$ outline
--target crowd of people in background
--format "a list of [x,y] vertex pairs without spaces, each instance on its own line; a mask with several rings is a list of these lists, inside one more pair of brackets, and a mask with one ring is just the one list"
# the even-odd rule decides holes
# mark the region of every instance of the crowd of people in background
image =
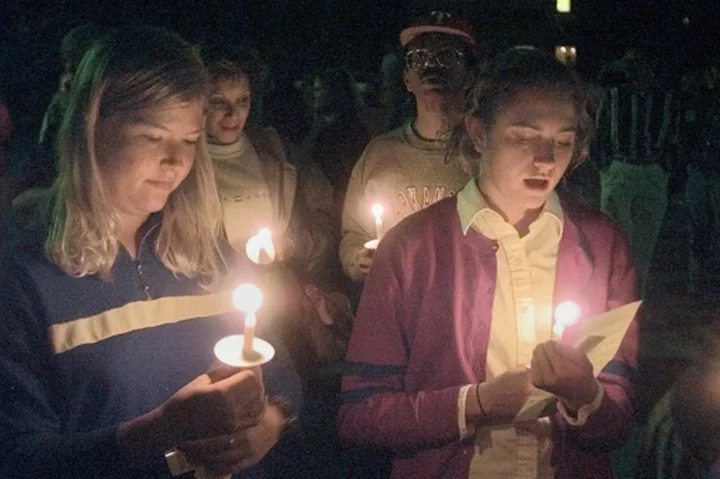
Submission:
[[[484,50],[470,24],[455,13],[428,11],[406,24],[370,79],[346,65],[329,66],[296,78],[249,47],[222,42],[192,45],[169,31],[152,27],[107,28],[88,23],[70,30],[61,42],[58,87],[33,138],[20,137],[0,91],[0,240],[4,251],[0,274],[0,380],[14,392],[0,399],[0,477],[168,477],[165,452],[177,448],[195,469],[247,477],[471,477],[652,478],[719,477],[720,447],[714,432],[720,420],[718,335],[707,330],[720,303],[720,63],[685,74],[676,86],[660,80],[651,57],[630,49],[588,82],[548,52],[527,45],[496,53]],[[584,315],[597,315],[642,298],[646,299],[611,364],[596,377],[584,353],[564,345],[551,331],[553,303],[583,296]],[[244,279],[258,284],[266,296],[262,336],[274,344],[278,356],[266,366],[240,372],[213,364],[212,346],[220,337],[244,330],[219,296]],[[697,330],[702,344],[677,360],[689,365],[643,390],[644,338],[676,328]],[[535,386],[558,396],[557,408],[535,423],[518,426],[511,421]],[[647,302],[661,297],[704,311],[689,325]],[[269,262],[251,254],[249,243],[266,227],[274,245]],[[621,474],[623,447],[633,466]]]

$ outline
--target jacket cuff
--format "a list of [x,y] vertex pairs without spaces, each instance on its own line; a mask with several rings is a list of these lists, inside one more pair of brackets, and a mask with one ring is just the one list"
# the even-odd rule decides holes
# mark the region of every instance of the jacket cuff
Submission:
[[595,398],[590,403],[583,406],[579,409],[575,415],[571,414],[563,400],[559,399],[557,405],[558,409],[569,425],[576,427],[584,426],[591,414],[599,409],[605,394],[603,386],[596,380],[598,387],[598,392]]
[[458,426],[460,439],[466,439],[475,435],[475,426],[467,423],[466,408],[467,397],[470,390],[474,385],[470,384],[461,388],[458,395]]

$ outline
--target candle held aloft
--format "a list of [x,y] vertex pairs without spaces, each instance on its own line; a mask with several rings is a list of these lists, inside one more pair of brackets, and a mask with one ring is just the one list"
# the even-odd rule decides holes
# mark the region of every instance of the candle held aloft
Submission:
[[261,228],[256,234],[249,238],[246,247],[246,254],[251,261],[257,264],[265,265],[274,262],[276,257],[276,251],[272,236],[272,231],[268,228]]
[[379,241],[382,237],[382,232],[383,222],[382,218],[384,211],[384,207],[380,204],[374,204],[372,207],[372,213],[375,219],[376,236]]
[[253,344],[255,335],[256,323],[256,313],[262,304],[263,296],[261,290],[253,284],[247,283],[239,286],[234,290],[232,298],[234,307],[245,314],[245,324],[243,346],[242,352],[244,357],[251,357],[254,353],[254,349]]
[[580,317],[580,306],[576,303],[569,300],[558,305],[555,311],[553,326],[553,335],[559,339],[563,334],[565,329],[576,324]]

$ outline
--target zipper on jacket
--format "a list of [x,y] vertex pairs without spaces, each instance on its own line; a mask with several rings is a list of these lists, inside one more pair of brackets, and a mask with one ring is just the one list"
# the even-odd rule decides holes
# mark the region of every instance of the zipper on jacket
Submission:
[[138,246],[138,253],[137,258],[134,262],[136,267],[136,272],[142,289],[145,294],[147,300],[152,300],[153,298],[150,291],[150,288],[144,276],[144,272],[143,267],[141,260],[142,257],[146,239],[153,230],[159,226],[159,223],[151,226],[148,230],[143,236]]
[[139,281],[142,288],[146,296],[146,300],[151,300],[153,299],[150,293],[150,289],[145,279],[142,265],[138,259],[136,262],[136,270]]

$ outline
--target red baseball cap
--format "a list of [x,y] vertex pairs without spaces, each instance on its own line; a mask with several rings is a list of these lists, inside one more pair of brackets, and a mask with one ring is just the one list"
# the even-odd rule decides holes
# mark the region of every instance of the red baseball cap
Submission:
[[407,27],[400,32],[400,42],[403,49],[414,38],[419,35],[425,33],[443,33],[461,36],[475,46],[476,40],[470,24],[463,19],[454,16],[446,12],[438,11],[432,11],[429,15],[425,15],[417,18]]

